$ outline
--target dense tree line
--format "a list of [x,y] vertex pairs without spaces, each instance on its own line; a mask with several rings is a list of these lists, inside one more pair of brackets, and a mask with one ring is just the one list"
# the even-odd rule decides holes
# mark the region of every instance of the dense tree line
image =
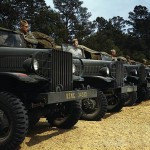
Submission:
[[101,16],[97,16],[96,20],[90,21],[89,19],[92,15],[87,8],[82,6],[84,1],[76,0],[53,0],[54,5],[55,9],[53,9],[49,6],[47,6],[44,0],[32,0],[28,1],[22,0],[1,0],[0,5],[0,26],[3,27],[15,30],[18,28],[19,23],[21,19],[26,19],[29,23],[32,31],[39,31],[48,35],[54,38],[57,44],[66,43],[70,42],[74,37],[78,38],[80,43],[85,45],[90,48],[99,51],[104,51],[108,52],[112,49],[116,49],[119,55],[130,55],[134,59],[139,61],[143,58],[150,60],[150,13],[148,9],[144,6],[135,6],[133,11],[129,13],[128,20],[124,20],[121,16],[116,16],[107,20]]

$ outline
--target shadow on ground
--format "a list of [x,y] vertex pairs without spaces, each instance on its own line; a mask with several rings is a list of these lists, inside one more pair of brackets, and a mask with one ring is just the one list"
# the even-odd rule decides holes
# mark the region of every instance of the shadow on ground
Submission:
[[[39,122],[33,127],[35,128],[30,129],[27,135],[27,137],[31,138],[30,139],[29,142],[26,142],[27,146],[31,147],[32,146],[37,144],[41,142],[49,139],[55,136],[57,136],[64,133],[69,131],[72,130],[76,129],[77,127],[74,126],[73,128],[69,129],[59,129],[55,127],[52,127],[48,124],[50,123],[44,122]],[[49,134],[46,133],[49,132]],[[45,135],[44,133],[45,131]]]

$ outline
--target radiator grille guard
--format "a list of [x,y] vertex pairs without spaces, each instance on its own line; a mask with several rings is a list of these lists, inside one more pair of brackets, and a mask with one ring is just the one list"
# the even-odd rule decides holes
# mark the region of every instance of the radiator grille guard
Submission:
[[104,67],[106,67],[106,65],[100,65],[102,66],[98,65],[94,65],[96,66],[85,66],[84,69],[86,73],[86,75],[88,75],[99,76],[100,74],[99,75],[99,70]]
[[115,85],[113,86],[118,87],[122,87],[124,84],[124,77],[126,74],[126,70],[124,70],[123,65],[122,63],[118,61],[115,61],[110,64],[110,69],[111,77],[115,79]]
[[11,56],[7,55],[5,56],[0,56],[0,71],[5,72],[25,72],[25,69],[23,68],[23,64],[25,60],[29,58],[28,56],[24,56],[10,55]]
[[[45,78],[49,79],[50,83],[50,89],[48,90],[55,91],[57,90],[55,89],[61,87],[62,89],[60,90],[72,90],[73,83],[72,82],[72,54],[70,53],[65,52],[56,50],[51,50],[48,52],[39,52],[33,55],[33,56],[39,63],[39,69],[36,73],[41,76]],[[30,55],[19,55],[15,54],[17,55],[4,55],[0,56],[0,71],[3,72],[13,72],[26,73],[26,71],[23,67],[23,65],[24,61],[30,57],[32,56]]]
[[39,64],[39,70],[36,72],[37,74],[46,78],[49,79],[50,83],[50,91],[65,90],[65,91],[72,90],[73,83],[72,82],[72,55],[69,53],[61,51],[52,50],[48,53],[42,52],[40,52],[35,55],[35,59],[38,60]]
[[83,74],[83,72],[84,68],[83,63],[81,59],[73,59],[73,63],[75,66],[75,71],[74,75],[78,76],[82,76]]

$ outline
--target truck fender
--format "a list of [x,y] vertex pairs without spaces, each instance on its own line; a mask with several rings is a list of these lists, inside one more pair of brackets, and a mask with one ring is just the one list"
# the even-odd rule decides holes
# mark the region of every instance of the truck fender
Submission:
[[103,81],[109,83],[113,81],[114,81],[114,79],[109,77],[97,76],[90,76],[92,75],[88,76],[87,75],[85,76],[81,76],[86,80],[93,80],[94,79],[98,81]]
[[139,79],[141,78],[134,76],[127,76],[126,81],[130,83],[130,82],[136,84],[140,83],[139,82]]
[[24,73],[21,73],[7,72],[2,73],[4,72],[0,73],[0,80],[5,82],[6,81],[11,79],[11,80],[23,82],[28,83],[38,83],[38,81],[43,79],[44,81],[45,79],[36,75],[37,76],[31,76]]

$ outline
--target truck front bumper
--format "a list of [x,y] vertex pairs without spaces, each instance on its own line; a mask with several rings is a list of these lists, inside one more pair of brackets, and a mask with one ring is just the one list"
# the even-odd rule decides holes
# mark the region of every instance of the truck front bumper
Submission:
[[97,97],[97,90],[95,89],[87,89],[89,90],[84,90],[68,91],[55,92],[41,93],[39,94],[38,99],[39,101],[45,103],[45,104],[49,104],[58,103],[71,101],[84,99],[89,98]]
[[147,83],[147,87],[149,88],[150,87],[150,83]]
[[137,86],[136,85],[130,86],[132,85],[129,85],[125,86],[115,89],[115,92],[119,93],[123,93],[136,92],[137,90]]

